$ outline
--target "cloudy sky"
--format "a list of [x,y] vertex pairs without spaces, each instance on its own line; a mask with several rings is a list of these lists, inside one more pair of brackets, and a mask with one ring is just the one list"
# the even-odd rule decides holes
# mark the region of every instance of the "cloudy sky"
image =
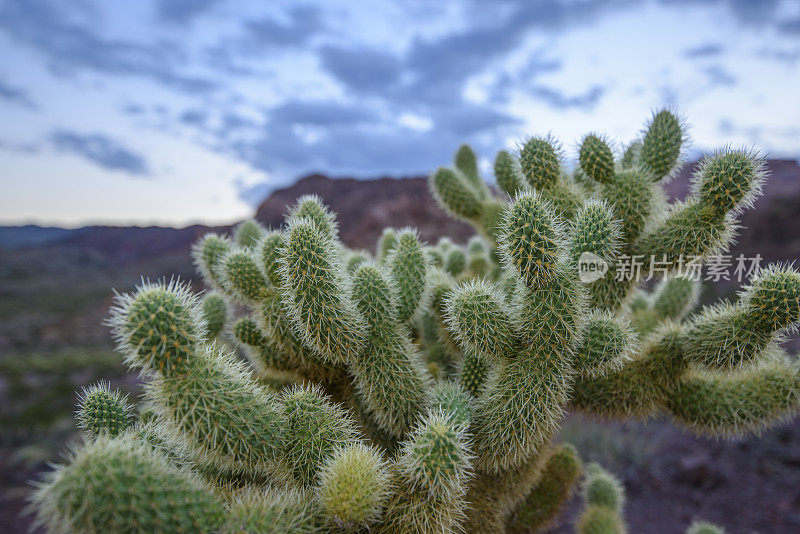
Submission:
[[550,132],[562,140],[566,157],[575,158],[576,141],[587,131],[604,131],[621,146],[635,136],[654,107],[676,107],[690,123],[694,154],[726,144],[756,146],[775,157],[800,158],[800,0],[595,0],[291,1],[157,0],[130,2],[75,0],[0,0],[0,224],[36,223],[75,226],[91,222],[183,225],[193,221],[228,222],[246,217],[266,194],[313,170],[336,176],[421,175],[448,161],[460,142],[468,141],[477,149],[487,172],[498,148],[515,146],[525,135]]

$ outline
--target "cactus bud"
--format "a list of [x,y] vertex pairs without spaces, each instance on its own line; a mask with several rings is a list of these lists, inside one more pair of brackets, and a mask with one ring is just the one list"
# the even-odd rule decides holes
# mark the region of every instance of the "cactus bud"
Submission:
[[217,267],[221,259],[232,247],[231,241],[228,238],[220,236],[214,233],[208,233],[192,246],[192,253],[194,260],[196,266],[201,273],[205,282],[209,285],[214,285],[219,284],[219,277],[217,271]]

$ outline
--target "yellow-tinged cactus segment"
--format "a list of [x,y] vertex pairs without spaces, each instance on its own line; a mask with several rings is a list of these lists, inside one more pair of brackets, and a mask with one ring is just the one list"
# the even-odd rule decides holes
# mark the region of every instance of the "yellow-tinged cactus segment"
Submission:
[[90,436],[107,435],[114,438],[133,424],[133,406],[128,402],[127,395],[123,395],[118,389],[112,390],[107,382],[101,381],[82,390],[78,399],[78,408],[76,412],[77,426]]
[[602,183],[610,183],[614,178],[614,158],[613,153],[607,141],[603,137],[596,134],[587,134],[581,143],[579,154],[579,160],[580,166],[584,173],[596,181]]
[[337,254],[337,248],[331,237],[309,218],[291,219],[285,233],[282,251],[282,277],[285,281],[284,302],[294,323],[307,344],[330,363],[345,364],[354,360],[363,348],[365,335],[363,320],[351,302],[348,289],[349,281]]
[[237,492],[232,498],[221,534],[313,534],[319,532],[318,512],[314,504],[313,498],[308,492],[291,489],[257,488],[249,488]]
[[376,522],[380,517],[389,492],[389,467],[376,448],[361,444],[356,444],[338,448],[321,469],[316,495],[325,516],[337,527],[347,530],[356,530]]
[[667,318],[676,321],[683,319],[696,305],[699,297],[700,285],[698,280],[684,276],[670,276],[659,283],[654,292],[651,306],[659,318],[663,319]]
[[77,446],[70,454],[66,465],[57,467],[37,489],[32,499],[37,508],[37,523],[51,532],[115,532],[124,533],[147,532],[159,533],[178,532],[216,532],[221,527],[225,513],[224,506],[194,473],[173,467],[152,448],[129,433],[124,433],[115,438],[100,436],[96,440]]

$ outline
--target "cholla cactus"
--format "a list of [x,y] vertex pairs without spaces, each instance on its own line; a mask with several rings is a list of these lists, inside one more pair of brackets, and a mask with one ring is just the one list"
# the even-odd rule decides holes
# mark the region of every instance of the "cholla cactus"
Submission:
[[[618,160],[605,136],[591,133],[581,141],[576,172],[565,172],[562,151],[552,137],[533,137],[522,143],[518,157],[501,151],[494,166],[501,197],[481,179],[474,153],[465,145],[458,149],[454,167],[437,169],[430,181],[434,195],[450,213],[474,225],[479,234],[463,247],[445,238],[434,245],[423,244],[412,229],[385,230],[374,255],[349,249],[339,240],[336,218],[315,196],[302,197],[290,211],[284,229],[265,230],[251,220],[238,226],[232,238],[210,234],[193,247],[196,264],[212,292],[201,300],[182,283],[147,283],[119,299],[110,320],[127,365],[142,372],[150,420],[132,423],[126,400],[103,385],[86,390],[78,416],[87,438],[41,486],[35,497],[40,523],[53,530],[98,531],[347,532],[526,532],[550,525],[573,492],[584,468],[572,446],[553,443],[565,414],[572,409],[623,419],[666,413],[694,432],[720,437],[756,432],[793,414],[800,404],[799,368],[777,345],[800,321],[800,274],[786,264],[758,271],[735,303],[711,306],[689,316],[698,299],[698,284],[677,271],[682,254],[704,258],[726,249],[734,235],[735,216],[757,196],[764,176],[763,161],[750,151],[725,150],[708,157],[695,176],[688,200],[668,206],[661,184],[676,171],[686,138],[682,122],[670,111],[661,111]],[[614,478],[591,466],[584,485],[588,507],[577,527],[582,532],[621,532],[622,490]],[[615,264],[632,254],[654,256],[672,266],[652,293],[614,275]],[[606,270],[585,271],[587,258]]]

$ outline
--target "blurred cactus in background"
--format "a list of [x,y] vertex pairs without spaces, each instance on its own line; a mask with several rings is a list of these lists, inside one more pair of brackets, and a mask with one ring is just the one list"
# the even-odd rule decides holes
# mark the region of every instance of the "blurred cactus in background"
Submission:
[[[444,238],[434,245],[422,243],[413,229],[385,229],[374,254],[349,249],[339,240],[336,218],[314,195],[300,198],[290,211],[284,229],[266,230],[253,220],[238,225],[231,238],[209,233],[194,246],[195,263],[211,291],[201,299],[181,283],[144,283],[134,293],[119,296],[110,321],[127,366],[141,371],[150,419],[136,422],[127,399],[100,383],[81,394],[77,420],[86,437],[40,485],[34,497],[39,523],[52,531],[355,532],[530,532],[551,526],[582,478],[586,507],[576,526],[580,533],[624,533],[622,486],[596,464],[585,468],[573,446],[553,442],[569,409],[622,420],[665,413],[693,432],[718,438],[756,433],[793,415],[800,404],[800,370],[778,345],[800,322],[800,275],[790,265],[774,265],[756,272],[736,302],[707,307],[692,315],[700,284],[678,271],[684,255],[705,259],[726,250],[737,231],[735,217],[758,196],[764,176],[762,160],[751,151],[724,150],[707,157],[695,177],[689,199],[669,205],[661,185],[678,169],[687,138],[682,121],[666,109],[655,114],[639,138],[617,157],[607,137],[592,132],[582,139],[574,172],[566,172],[559,143],[549,137],[530,137],[516,156],[502,150],[495,160],[496,192],[481,178],[477,157],[466,144],[458,149],[453,167],[439,168],[429,179],[433,195],[450,214],[472,224],[479,234],[463,246]],[[615,277],[615,268],[627,256],[656,257],[667,265],[652,292],[638,280]],[[605,269],[583,274],[587,257]],[[716,532],[716,527],[696,523],[689,532]]]

